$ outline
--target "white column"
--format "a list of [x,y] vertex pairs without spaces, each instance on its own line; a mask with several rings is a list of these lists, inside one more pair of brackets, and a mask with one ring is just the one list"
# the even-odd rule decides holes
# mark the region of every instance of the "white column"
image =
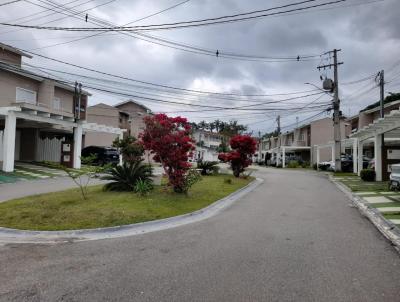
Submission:
[[[119,160],[119,164],[122,165],[123,163],[123,158],[121,150],[120,149]],[[123,138],[123,133],[122,131],[119,135],[119,139],[122,140]]]
[[282,168],[285,168],[286,166],[286,157],[285,159],[286,155],[286,149],[284,148],[282,148]]
[[361,171],[363,168],[363,141],[359,140],[358,141],[357,155],[358,165],[358,169],[357,173],[359,177],[361,175]]
[[3,165],[2,170],[5,172],[13,172],[14,170],[15,145],[16,131],[16,117],[14,111],[9,111],[6,116],[5,121],[5,126],[3,138]]
[[375,135],[374,141],[374,145],[375,163],[376,181],[382,181],[382,135]]
[[82,137],[83,131],[82,126],[83,125],[79,124],[74,129],[74,138],[73,163],[73,168],[76,169],[80,169],[81,167],[81,157],[82,141]]
[[316,161],[317,165],[317,170],[319,170],[320,158],[320,149],[317,145],[316,147],[317,155],[317,163]]
[[357,153],[358,145],[358,139],[354,139],[353,142],[352,154],[353,156],[353,173],[358,173],[358,151]]

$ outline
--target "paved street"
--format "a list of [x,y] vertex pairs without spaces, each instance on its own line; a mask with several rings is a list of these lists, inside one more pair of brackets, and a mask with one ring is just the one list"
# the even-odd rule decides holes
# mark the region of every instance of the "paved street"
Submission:
[[15,245],[0,247],[0,301],[246,301],[399,301],[400,277],[400,257],[390,245],[371,224],[349,205],[350,201],[323,175],[310,172],[264,168],[257,174],[266,181],[246,197],[221,214],[201,222],[169,230],[125,238],[49,246],[43,245]]

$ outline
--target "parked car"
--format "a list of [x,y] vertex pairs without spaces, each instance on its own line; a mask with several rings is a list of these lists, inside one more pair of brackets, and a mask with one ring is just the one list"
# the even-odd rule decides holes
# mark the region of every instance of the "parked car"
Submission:
[[117,165],[119,162],[119,153],[117,149],[115,148],[109,147],[93,146],[89,146],[82,149],[81,156],[83,157],[87,157],[93,155],[97,156],[96,157],[93,162],[94,164],[101,165],[110,164]]
[[[352,173],[353,171],[353,157],[350,155],[345,154],[341,156],[341,166],[342,172],[347,172]],[[319,167],[323,170],[335,171],[335,163],[334,161],[331,161],[327,162],[321,162]],[[368,169],[371,163],[371,159],[367,158],[368,157],[363,157],[363,165],[362,169]]]

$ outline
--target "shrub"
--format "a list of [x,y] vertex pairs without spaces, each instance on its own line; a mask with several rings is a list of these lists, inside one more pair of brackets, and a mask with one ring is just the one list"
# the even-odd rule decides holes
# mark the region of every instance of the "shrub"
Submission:
[[122,155],[124,161],[128,162],[132,162],[141,161],[144,154],[144,149],[143,145],[134,137],[132,136],[128,136],[122,139],[122,140],[118,138],[115,139],[112,146],[118,148],[120,152]]
[[144,164],[140,162],[129,163],[125,163],[121,166],[117,166],[108,171],[106,175],[100,178],[103,180],[110,180],[111,182],[106,184],[103,188],[106,191],[135,191],[135,186],[139,180],[143,181],[152,182],[151,175],[152,177],[152,169],[150,165]]
[[111,168],[110,164],[103,166],[94,166],[93,163],[96,158],[96,155],[91,155],[87,157],[81,157],[81,161],[82,165],[81,169],[72,169],[62,165],[58,163],[46,162],[45,164],[50,167],[63,170],[72,180],[79,188],[81,193],[82,199],[86,200],[88,197],[88,187],[91,180],[97,178],[100,173],[106,173]]
[[199,172],[194,169],[190,169],[187,174],[184,180],[184,183],[182,187],[182,191],[177,193],[187,193],[192,186],[196,183],[201,180],[201,176]]
[[224,183],[228,184],[232,184],[232,179],[230,178],[225,178],[224,181]]
[[318,166],[317,163],[314,163],[313,165],[313,169],[316,170],[318,170]]
[[153,186],[151,182],[147,180],[145,180],[139,179],[136,183],[135,188],[134,186],[134,191],[139,194],[143,196],[147,194],[148,193],[153,190]]
[[330,166],[326,164],[321,164],[318,166],[321,171],[327,171]]
[[362,169],[360,175],[361,179],[364,181],[370,182],[375,181],[376,177],[376,172],[372,169]]
[[230,141],[230,145],[232,150],[228,153],[223,153],[219,154],[218,158],[224,162],[230,162],[231,167],[233,171],[234,177],[239,177],[246,167],[248,167],[252,162],[252,157],[255,153],[257,144],[256,140],[251,137],[247,135],[235,135]]
[[198,161],[197,164],[197,168],[202,170],[200,174],[204,176],[212,174],[217,174],[219,170],[218,163],[219,162],[213,161]]
[[310,166],[310,162],[306,161],[304,161],[301,165],[302,168],[309,168]]
[[299,168],[300,166],[299,162],[295,160],[293,160],[289,162],[287,166],[289,168]]

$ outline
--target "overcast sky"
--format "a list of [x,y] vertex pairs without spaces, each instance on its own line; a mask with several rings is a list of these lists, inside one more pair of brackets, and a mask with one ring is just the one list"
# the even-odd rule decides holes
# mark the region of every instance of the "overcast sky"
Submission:
[[[340,82],[345,83],[364,78],[383,69],[387,70],[387,81],[394,79],[387,87],[387,92],[399,91],[400,85],[399,78],[395,78],[400,73],[400,66],[394,64],[400,63],[400,0],[375,1],[363,0],[348,0],[335,9],[324,10],[318,9],[311,12],[264,18],[238,23],[187,29],[151,32],[151,34],[180,42],[217,50],[221,53],[228,52],[264,56],[295,56],[303,54],[319,54],[335,48],[340,48],[339,60],[344,62],[339,71]],[[87,34],[39,30],[18,30],[2,26],[0,32],[0,42],[12,45],[76,64],[128,77],[165,85],[190,89],[227,93],[254,94],[273,94],[309,90],[314,88],[303,83],[310,82],[320,86],[320,72],[316,69],[321,60],[279,63],[239,61],[189,53],[152,44],[121,34],[106,34],[72,43],[41,49],[43,47],[62,42]],[[296,0],[251,0],[192,0],[180,6],[136,24],[154,24],[215,17],[267,8],[294,2]],[[96,17],[121,25],[151,14],[178,3],[183,0],[118,0],[89,11],[89,18]],[[276,114],[266,116],[243,111],[206,111],[194,113],[179,113],[193,120],[221,118],[227,120],[235,118],[257,132],[274,130]],[[379,89],[360,94],[373,88],[373,79],[356,84],[340,86],[342,110],[345,115],[354,114],[371,102],[378,100]],[[39,0],[28,0],[0,7],[0,22],[20,23],[28,19],[16,19],[45,10],[32,4],[45,5]],[[202,109],[179,105],[169,105],[138,100],[156,112]],[[121,96],[109,95],[91,91],[90,104],[103,103],[114,104],[127,99]],[[76,72],[77,70],[44,59],[34,58],[24,61],[37,65]],[[89,9],[111,0],[78,0],[68,6],[81,10]],[[282,112],[282,125],[292,125],[297,115],[300,121],[319,112],[300,112],[289,115]],[[70,17],[47,24],[59,26],[94,26]],[[216,106],[246,105],[244,102],[202,99],[201,104]],[[55,14],[45,17],[43,13],[25,24],[40,24],[63,16]],[[288,106],[300,106],[314,99],[313,98],[294,100]],[[280,100],[283,96],[275,96],[264,100]],[[331,71],[327,71],[327,77],[332,76]],[[79,74],[90,74],[80,70]],[[329,0],[320,0],[319,4]]]

